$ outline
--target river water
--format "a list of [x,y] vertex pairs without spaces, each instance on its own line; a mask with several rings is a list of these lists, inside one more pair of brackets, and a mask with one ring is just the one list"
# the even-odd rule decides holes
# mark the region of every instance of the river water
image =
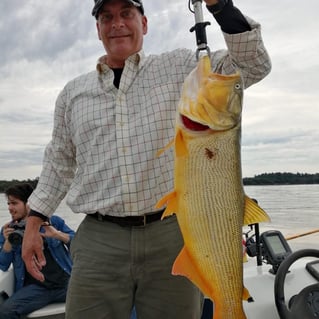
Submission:
[[[294,249],[305,248],[315,248],[319,249],[319,184],[311,185],[250,186],[245,186],[245,191],[247,195],[258,200],[259,205],[267,212],[271,219],[271,223],[262,223],[260,226],[261,231],[273,229],[280,230],[284,236],[288,237],[296,235],[302,235],[309,232],[318,230],[318,232],[310,235],[306,235],[289,241],[290,246]],[[65,219],[68,225],[76,229],[84,216],[79,214],[73,214],[63,201],[58,208],[56,214]],[[4,195],[0,193],[0,226],[9,221],[9,214],[7,208],[6,199]]]
[[[309,248],[318,248],[319,250],[319,184],[311,185],[257,186],[246,186],[245,189],[247,195],[258,200],[259,205],[267,212],[271,219],[271,223],[261,223],[260,227],[262,231],[272,229],[280,230],[286,238],[297,235],[301,237],[288,241],[292,249]],[[318,231],[312,235],[301,236],[312,231]]]

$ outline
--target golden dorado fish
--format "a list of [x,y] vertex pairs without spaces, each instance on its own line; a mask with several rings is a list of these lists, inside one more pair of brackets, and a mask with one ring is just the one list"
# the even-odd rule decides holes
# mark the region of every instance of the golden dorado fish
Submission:
[[173,274],[186,276],[208,297],[214,302],[214,319],[242,319],[246,318],[241,300],[247,300],[251,298],[243,283],[242,225],[269,220],[267,214],[253,201],[245,196],[242,183],[240,152],[241,118],[243,86],[239,72],[232,75],[223,75],[212,73],[210,60],[208,56],[200,57],[198,65],[188,76],[185,80],[180,101],[178,107],[174,144],[175,152],[174,191],[163,198],[157,203],[156,207],[167,206],[162,218],[175,213],[184,239],[184,247],[176,259],[172,269]]

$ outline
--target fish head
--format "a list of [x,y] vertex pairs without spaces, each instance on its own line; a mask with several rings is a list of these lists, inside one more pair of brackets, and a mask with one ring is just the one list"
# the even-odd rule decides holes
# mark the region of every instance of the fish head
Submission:
[[184,128],[194,131],[203,131],[209,129],[215,131],[224,131],[235,127],[241,120],[243,93],[243,83],[239,72],[231,75],[224,75],[212,72],[210,58],[206,55],[201,57],[198,64],[186,78],[183,85],[181,97],[178,106],[178,124]]

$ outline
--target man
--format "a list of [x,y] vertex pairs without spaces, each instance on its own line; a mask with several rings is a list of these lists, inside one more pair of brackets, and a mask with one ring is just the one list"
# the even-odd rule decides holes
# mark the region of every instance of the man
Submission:
[[39,281],[35,279],[26,271],[21,254],[21,243],[23,239],[25,226],[29,210],[27,203],[29,197],[33,190],[29,184],[23,183],[8,188],[5,193],[8,203],[9,212],[11,215],[11,221],[4,225],[0,234],[0,269],[6,272],[12,263],[13,266],[15,283],[13,295],[0,305],[0,319],[17,319],[23,316],[54,302],[64,302],[66,298],[67,287],[71,271],[72,262],[68,248],[75,232],[67,226],[62,218],[54,216],[50,219],[50,223],[46,222],[41,225],[39,235],[42,239],[44,249],[43,252],[48,262],[46,266],[42,269],[45,277],[44,281]]
[[[79,228],[72,245],[73,267],[67,299],[66,319],[94,318],[128,319],[134,304],[139,319],[153,319],[200,318],[202,303],[202,294],[185,277],[171,275],[171,267],[183,245],[183,241],[175,216],[160,220],[163,211],[154,211],[154,205],[165,194],[173,189],[173,152],[167,152],[158,158],[155,153],[173,139],[176,108],[184,79],[197,64],[195,53],[186,49],[179,49],[159,55],[145,56],[143,49],[143,37],[147,32],[147,20],[141,0],[96,0],[92,13],[95,17],[98,35],[107,54],[99,59],[96,70],[79,77],[68,83],[59,96],[56,103],[53,137],[46,149],[43,168],[37,188],[30,199],[31,211],[24,241],[24,260],[30,272],[39,280],[43,280],[41,269],[45,264],[41,241],[36,231],[44,220],[52,215],[61,198],[68,192],[67,202],[74,212],[88,214]],[[259,24],[244,16],[233,5],[232,1],[205,0],[208,10],[212,12],[224,32],[228,50],[221,50],[211,54],[213,71],[221,73],[233,73],[239,68],[246,87],[260,81],[270,70],[270,61],[262,42]]]

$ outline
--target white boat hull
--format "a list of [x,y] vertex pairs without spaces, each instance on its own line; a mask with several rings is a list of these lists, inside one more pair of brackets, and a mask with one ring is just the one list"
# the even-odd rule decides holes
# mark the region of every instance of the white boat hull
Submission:
[[[63,303],[54,303],[33,312],[29,314],[26,318],[52,319],[64,319],[65,317],[65,304]],[[8,296],[12,295],[12,294],[14,290],[14,277],[13,270],[11,267],[8,271],[4,272],[0,270],[0,292],[4,291]]]
[[[254,299],[254,302],[250,303],[244,303],[244,308],[248,319],[280,319],[275,305],[274,294],[274,286],[275,276],[268,271],[272,267],[268,265],[256,266],[256,259],[251,259],[248,263],[244,265],[244,279],[245,285]],[[315,259],[311,258],[306,258],[295,261],[285,279],[285,296],[287,303],[292,296],[298,294],[304,287],[313,284],[318,282],[308,272],[305,268],[306,263]]]

